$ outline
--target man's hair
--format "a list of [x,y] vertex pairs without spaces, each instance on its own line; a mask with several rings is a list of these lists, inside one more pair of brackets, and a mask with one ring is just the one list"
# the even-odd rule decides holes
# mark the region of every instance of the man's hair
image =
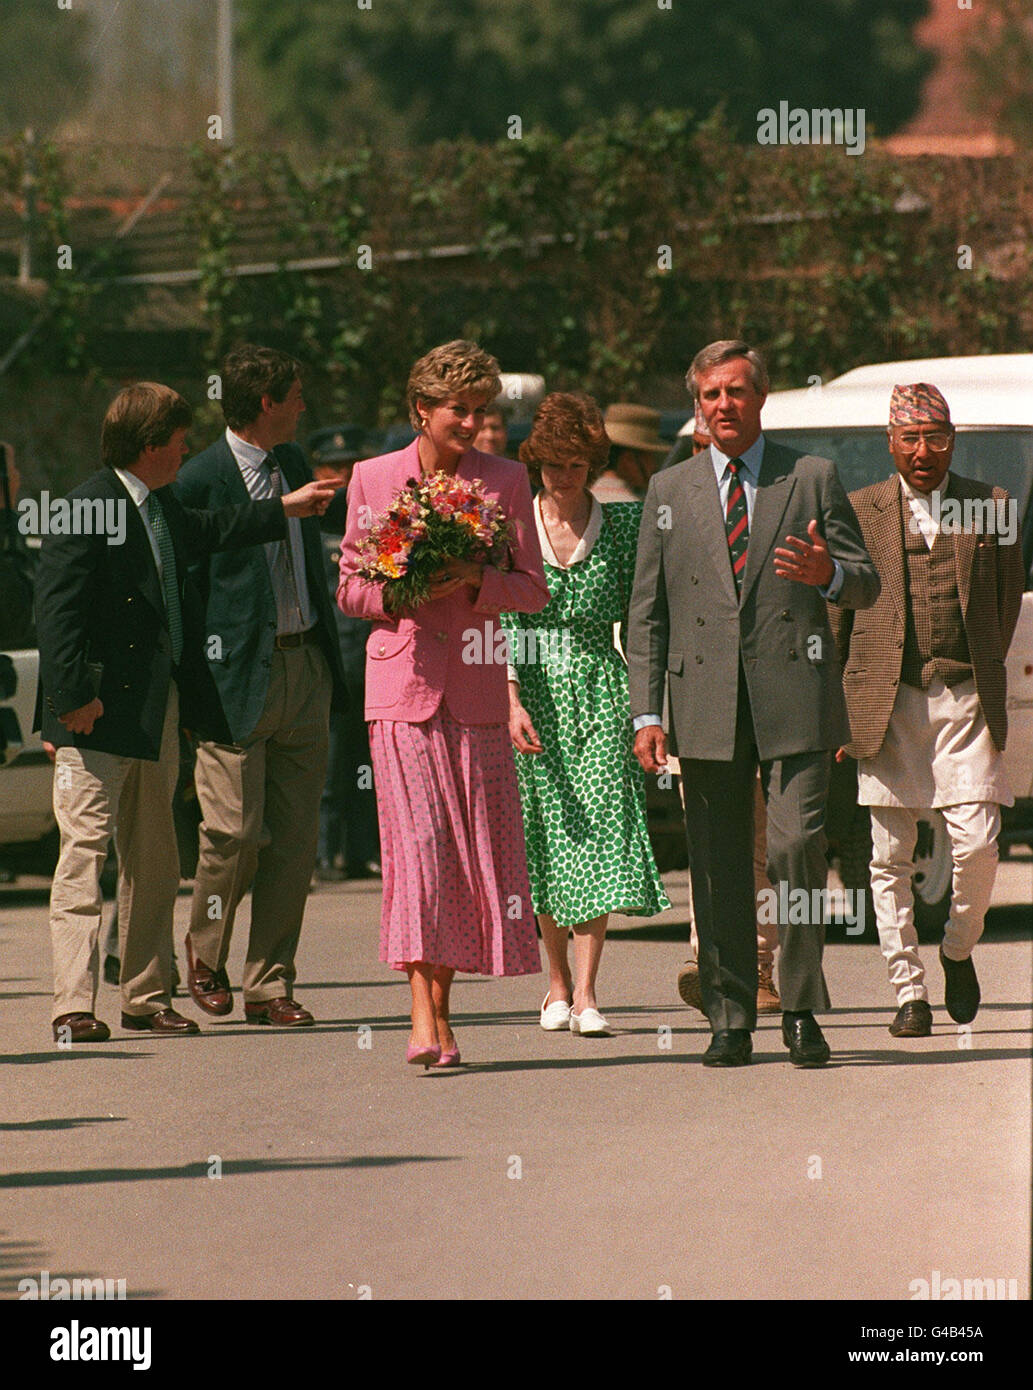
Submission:
[[411,425],[419,434],[424,426],[416,406],[417,400],[434,407],[455,394],[482,394],[491,401],[501,392],[500,366],[495,358],[473,342],[466,340],[455,340],[430,350],[413,365],[407,385],[406,396]]
[[173,389],[156,382],[141,382],[122,389],[109,406],[102,425],[101,444],[102,463],[107,467],[127,469],[133,465],[147,446],[165,446],[176,430],[191,427],[193,412],[187,401]]
[[535,487],[541,486],[541,469],[543,465],[581,461],[588,464],[588,486],[598,478],[608,461],[610,446],[601,411],[594,399],[583,393],[552,392],[544,397],[535,415],[530,434],[521,444],[518,453]]
[[760,353],[743,340],[719,340],[708,345],[697,353],[686,375],[686,385],[692,393],[694,401],[698,399],[698,376],[734,358],[743,358],[749,361],[754,388],[759,394],[767,395],[769,387],[769,378],[765,363]]
[[235,430],[250,424],[260,416],[262,396],[268,396],[278,403],[285,399],[294,381],[300,377],[300,364],[288,354],[275,349],[246,344],[231,352],[225,360],[222,370],[222,411],[228,427]]

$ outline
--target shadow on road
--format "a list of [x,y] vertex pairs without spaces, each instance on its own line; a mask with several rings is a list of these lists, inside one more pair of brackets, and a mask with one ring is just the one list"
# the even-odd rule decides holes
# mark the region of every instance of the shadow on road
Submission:
[[[206,1161],[175,1166],[148,1168],[120,1168],[65,1170],[44,1170],[0,1175],[0,1189],[65,1186],[208,1177],[209,1165]],[[432,1155],[374,1155],[337,1159],[314,1159],[300,1158],[225,1160],[221,1165],[222,1176],[312,1170],[384,1167],[415,1163],[456,1161],[458,1156]]]

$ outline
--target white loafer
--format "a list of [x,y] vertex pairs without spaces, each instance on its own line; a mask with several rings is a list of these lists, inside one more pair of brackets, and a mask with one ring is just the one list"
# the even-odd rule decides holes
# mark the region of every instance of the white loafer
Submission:
[[540,1019],[540,1027],[547,1031],[556,1031],[565,1030],[570,1026],[571,1012],[571,1005],[562,1000],[548,1004],[549,995],[547,994],[541,1006]]
[[569,1016],[569,1027],[571,1032],[585,1036],[611,1036],[611,1030],[605,1018],[594,1007],[583,1010],[581,1014],[571,1012]]

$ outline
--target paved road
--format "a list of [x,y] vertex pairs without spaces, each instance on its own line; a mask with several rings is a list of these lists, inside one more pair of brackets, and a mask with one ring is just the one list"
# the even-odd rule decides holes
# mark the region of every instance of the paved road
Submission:
[[[538,1029],[539,980],[463,981],[455,988],[456,1028],[468,1064],[453,1073],[425,1074],[404,1066],[407,984],[375,961],[380,891],[374,885],[322,886],[310,897],[297,995],[319,1018],[316,1029],[276,1032],[245,1027],[239,1010],[193,1039],[156,1040],[115,1031],[111,1043],[60,1051],[50,1042],[46,883],[26,881],[0,891],[0,1188],[0,1295],[13,1298],[24,1275],[124,1277],[130,1298],[654,1298],[909,1299],[919,1279],[1005,1279],[1029,1297],[1031,861],[1002,866],[987,940],[977,955],[985,1004],[968,1037],[946,1018],[935,947],[925,947],[935,1006],[934,1037],[902,1043],[887,1035],[892,1003],[877,948],[838,936],[825,957],[835,1008],[825,1021],[835,1063],[823,1071],[794,1071],[786,1061],[776,1019],[763,1019],[755,1039],[755,1065],[728,1073],[698,1066],[707,1038],[703,1018],[679,1004],[674,983],[685,936],[685,875],[668,875],[674,909],[644,928],[618,922],[605,951],[600,1001],[619,1034],[603,1041]],[[104,986],[97,1012],[117,1026],[117,991]],[[187,893],[177,903],[177,937],[186,929]],[[240,980],[240,940],[230,958],[231,979]]]

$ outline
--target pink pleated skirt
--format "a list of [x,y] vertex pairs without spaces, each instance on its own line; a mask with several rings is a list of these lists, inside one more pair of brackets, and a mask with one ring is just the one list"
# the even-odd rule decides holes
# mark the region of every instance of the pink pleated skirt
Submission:
[[415,961],[477,974],[503,976],[539,973],[541,966],[527,872],[522,818],[512,750],[506,725],[468,726],[454,720],[442,703],[435,715],[426,722],[372,721],[369,728],[380,827],[383,887],[380,959],[398,970]]

